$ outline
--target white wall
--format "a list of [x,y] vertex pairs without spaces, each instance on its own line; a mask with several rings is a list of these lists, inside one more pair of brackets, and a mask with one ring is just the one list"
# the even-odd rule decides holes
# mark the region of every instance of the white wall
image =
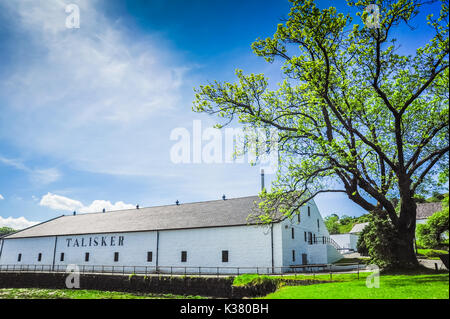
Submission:
[[[160,266],[227,267],[271,267],[272,263],[271,240],[270,227],[246,226],[233,226],[229,227],[224,227],[193,229],[171,230],[160,231],[160,245],[159,243],[160,255],[159,264]],[[222,262],[222,250],[228,250],[229,258],[229,262]],[[187,251],[187,262],[181,262],[181,251]]]
[[[24,264],[41,265],[51,265],[53,262],[53,254],[55,246],[55,237],[44,237],[40,238],[34,238],[12,239],[4,239],[3,246],[0,258],[0,264],[19,264],[26,265]],[[22,254],[21,261],[18,263],[18,253]],[[38,260],[38,254],[41,253],[42,257],[40,263]]]
[[358,235],[354,234],[346,233],[348,234],[338,234],[330,235],[331,238],[342,248],[352,249],[356,252],[357,248]]
[[[156,266],[157,256],[157,231],[144,232],[96,234],[57,237],[55,250],[55,237],[8,239],[4,241],[0,264],[39,264],[37,260],[38,253],[42,252],[42,264],[52,265],[55,251],[55,268],[62,270],[69,264],[73,264],[90,269],[93,265],[116,266]],[[228,227],[170,230],[159,231],[159,243],[158,266],[198,267],[211,267],[210,272],[216,272],[216,267],[253,267],[256,273],[256,267],[272,268],[272,252],[270,227],[250,226],[232,226]],[[222,250],[228,250],[228,262],[222,262]],[[187,262],[181,262],[181,251],[187,251]],[[274,246],[274,250],[281,246],[278,235],[274,235],[274,241],[279,241]],[[153,254],[152,262],[147,262],[147,254],[151,250]],[[114,252],[119,252],[119,261],[114,262]],[[18,263],[17,258],[18,253],[22,253],[22,261]],[[89,253],[89,261],[85,261],[85,253]],[[64,261],[59,260],[64,252]],[[185,271],[178,268],[179,273]],[[209,269],[202,269],[203,273]],[[95,269],[101,270],[101,267]]]
[[[133,232],[129,233],[95,234],[89,235],[65,236],[58,237],[55,259],[55,265],[63,265],[74,264],[82,266],[96,265],[117,266],[127,265],[140,266],[156,266],[156,232]],[[153,254],[152,262],[147,262],[147,252],[152,250]],[[119,260],[115,263],[114,258],[114,252],[119,252]],[[89,253],[89,261],[85,262],[85,253]],[[64,261],[60,261],[61,253],[64,253]],[[78,246],[73,245],[76,239],[78,242]],[[123,238],[123,242],[118,243],[120,238]],[[102,246],[102,238],[104,241],[105,246]],[[85,247],[81,247],[83,243]],[[110,241],[113,237],[113,242]],[[97,246],[94,242],[97,241]]]
[[[283,244],[282,255],[283,266],[302,265],[302,254],[307,254],[307,264],[323,264],[328,262],[327,251],[326,244],[322,244],[320,239],[323,237],[329,237],[329,234],[318,209],[314,201],[312,199],[308,204],[300,208],[300,223],[297,214],[285,220],[281,223],[282,240]],[[320,238],[317,243],[312,245],[308,244],[309,236],[309,231],[318,238]],[[295,252],[295,261],[293,261],[292,254],[293,249]],[[292,237],[292,227],[294,230],[294,240]],[[310,206],[310,214],[308,217],[308,206]],[[308,234],[305,242],[305,232]]]

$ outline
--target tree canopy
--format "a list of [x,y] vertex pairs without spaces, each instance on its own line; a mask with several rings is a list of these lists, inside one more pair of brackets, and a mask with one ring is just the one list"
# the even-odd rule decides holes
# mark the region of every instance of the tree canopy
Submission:
[[[399,254],[406,250],[414,261],[412,245],[414,236],[416,206],[414,196],[423,192],[430,184],[439,170],[448,165],[449,138],[448,77],[449,73],[448,6],[447,1],[441,1],[440,16],[427,16],[430,37],[426,45],[417,48],[413,54],[400,53],[397,33],[400,27],[408,26],[430,2],[417,0],[378,0],[374,2],[379,9],[379,24],[375,27],[363,24],[369,17],[365,8],[373,2],[368,0],[354,1],[348,0],[346,5],[359,9],[361,19],[353,19],[350,14],[338,13],[335,7],[320,9],[313,0],[293,1],[288,18],[278,25],[274,36],[264,39],[257,39],[252,45],[253,52],[268,62],[281,61],[284,79],[275,90],[270,88],[268,78],[262,74],[246,74],[241,70],[236,71],[237,81],[233,83],[217,81],[197,88],[193,110],[199,112],[205,112],[226,120],[218,126],[226,125],[235,119],[245,127],[278,130],[279,167],[277,179],[270,193],[263,192],[261,196],[265,198],[260,207],[264,212],[257,217],[263,222],[273,221],[276,209],[288,215],[298,213],[300,207],[320,193],[329,192],[341,192],[369,212],[382,212],[388,216],[399,239]],[[394,198],[400,198],[400,209],[396,211]]]

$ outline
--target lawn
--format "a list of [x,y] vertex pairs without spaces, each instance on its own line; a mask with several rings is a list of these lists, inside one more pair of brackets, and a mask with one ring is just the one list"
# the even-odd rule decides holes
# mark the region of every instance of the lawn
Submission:
[[419,249],[421,248],[417,249],[417,256],[420,257],[425,257],[429,259],[440,260],[439,255],[444,254],[448,254],[449,252],[445,250],[427,249]]
[[370,274],[361,272],[359,281],[353,277],[348,279],[338,277],[339,281],[331,283],[323,283],[305,286],[285,286],[280,288],[275,292],[263,297],[269,299],[449,299],[449,274],[431,274],[409,275],[381,275],[379,279],[379,288],[368,288],[366,285],[366,277]]
[[0,289],[0,299],[200,299],[206,297],[192,296],[183,296],[168,294],[134,294],[121,292],[117,292],[93,290],[67,289],[42,289],[34,288],[18,289],[15,288],[11,289]]

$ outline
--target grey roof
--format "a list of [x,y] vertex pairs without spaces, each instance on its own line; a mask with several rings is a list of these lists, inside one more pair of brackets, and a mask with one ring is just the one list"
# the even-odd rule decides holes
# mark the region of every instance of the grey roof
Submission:
[[416,219],[425,219],[431,216],[436,212],[442,210],[442,204],[439,202],[433,202],[431,203],[421,203],[417,204],[416,215]]
[[20,231],[5,237],[9,239],[16,238],[87,234],[144,231],[178,229],[229,226],[250,224],[246,219],[255,207],[255,202],[259,201],[258,195],[240,198],[171,205],[98,213],[91,213],[63,216],[58,217]]
[[355,224],[352,228],[349,233],[359,233],[370,223],[367,222],[363,223]]

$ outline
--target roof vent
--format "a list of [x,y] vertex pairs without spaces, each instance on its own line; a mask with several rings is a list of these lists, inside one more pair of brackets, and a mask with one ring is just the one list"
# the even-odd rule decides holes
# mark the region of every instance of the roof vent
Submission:
[[178,199],[177,201],[176,199],[176,202],[175,202],[177,206],[180,204]]
[[222,197],[223,200],[227,200],[226,199],[225,193]]
[[136,205],[136,209],[139,209],[139,205]]

